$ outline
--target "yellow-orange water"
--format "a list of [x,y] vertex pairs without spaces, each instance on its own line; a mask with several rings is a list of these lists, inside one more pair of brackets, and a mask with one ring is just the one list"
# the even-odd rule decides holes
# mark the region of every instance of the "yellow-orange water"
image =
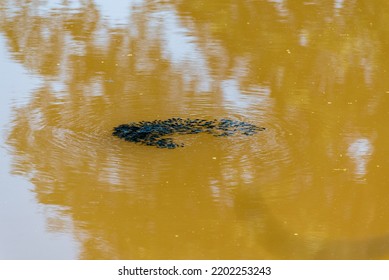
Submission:
[[[389,253],[389,78],[389,3],[385,1],[259,1],[110,1],[69,1],[59,4],[55,1],[21,1],[0,1],[0,57],[2,125],[0,207],[0,258],[153,259],[389,259]],[[172,117],[213,119],[227,118],[245,121],[268,129],[253,136],[215,137],[200,134],[181,137],[186,147],[174,149],[159,149],[123,141],[111,135],[113,126],[133,121],[164,119]]]

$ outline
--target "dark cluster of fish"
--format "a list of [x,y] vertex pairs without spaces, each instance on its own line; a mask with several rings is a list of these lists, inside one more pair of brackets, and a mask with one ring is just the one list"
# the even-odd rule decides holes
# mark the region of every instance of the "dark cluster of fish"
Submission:
[[167,148],[172,149],[185,146],[182,144],[175,143],[172,138],[164,137],[175,134],[195,134],[203,132],[211,134],[215,136],[228,136],[236,134],[241,134],[249,136],[266,129],[265,128],[244,122],[227,119],[214,120],[171,118],[166,120],[159,120],[135,122],[120,125],[114,128],[113,135],[130,142],[139,143],[160,148]]

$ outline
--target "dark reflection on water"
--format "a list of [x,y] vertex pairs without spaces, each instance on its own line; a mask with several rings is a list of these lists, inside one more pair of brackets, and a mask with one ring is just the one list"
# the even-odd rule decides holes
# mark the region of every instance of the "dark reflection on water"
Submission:
[[[113,25],[102,15],[100,6],[91,1],[72,7],[70,3],[53,8],[27,1],[9,2],[0,5],[0,30],[8,40],[9,49],[15,61],[43,79],[42,85],[34,91],[28,105],[15,108],[13,122],[7,141],[12,150],[14,173],[25,175],[34,182],[38,203],[63,207],[75,223],[74,234],[84,243],[80,258],[190,258],[298,259],[333,258],[388,258],[387,218],[389,213],[386,188],[388,160],[386,123],[389,86],[384,74],[388,64],[384,47],[387,40],[385,18],[371,13],[385,2],[375,1],[334,6],[328,3],[307,5],[268,1],[226,3],[221,1],[208,2],[198,1],[171,3],[140,1],[129,5],[129,16],[124,23]],[[218,138],[207,135],[182,136],[187,144],[183,149],[163,150],[124,142],[111,136],[113,126],[132,121],[163,119],[171,117],[214,118],[226,117],[265,126],[267,130],[248,138],[242,137]]]

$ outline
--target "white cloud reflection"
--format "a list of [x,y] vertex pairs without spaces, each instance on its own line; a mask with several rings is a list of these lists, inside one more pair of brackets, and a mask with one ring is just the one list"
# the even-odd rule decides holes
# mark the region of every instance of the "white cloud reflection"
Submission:
[[364,138],[361,138],[357,139],[349,145],[348,149],[347,154],[353,161],[355,165],[354,173],[355,177],[355,179],[359,181],[363,181],[367,173],[367,165],[372,155],[373,151],[373,146],[370,141],[369,139]]
[[161,46],[162,48],[162,53],[165,59],[169,59],[176,71],[181,73],[186,84],[190,84],[195,80],[197,83],[196,91],[210,91],[211,89],[212,80],[206,58],[206,56],[196,41],[198,40],[192,35],[193,31],[186,27],[183,27],[179,19],[179,15],[171,6],[170,9],[154,13],[151,18],[149,25],[158,29],[161,37],[165,44]]

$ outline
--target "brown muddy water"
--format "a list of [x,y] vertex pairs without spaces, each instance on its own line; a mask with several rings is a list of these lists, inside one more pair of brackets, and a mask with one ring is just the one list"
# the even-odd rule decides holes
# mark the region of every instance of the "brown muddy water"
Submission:
[[[4,1],[0,2],[0,84],[1,88],[0,259],[389,259],[389,4],[385,0],[289,1],[284,0],[234,1],[32,1]],[[205,134],[179,136],[185,147],[163,149],[126,142],[112,136],[112,128],[122,123],[166,119],[171,117],[211,119],[226,118],[242,121],[268,128],[252,136],[215,137]]]

